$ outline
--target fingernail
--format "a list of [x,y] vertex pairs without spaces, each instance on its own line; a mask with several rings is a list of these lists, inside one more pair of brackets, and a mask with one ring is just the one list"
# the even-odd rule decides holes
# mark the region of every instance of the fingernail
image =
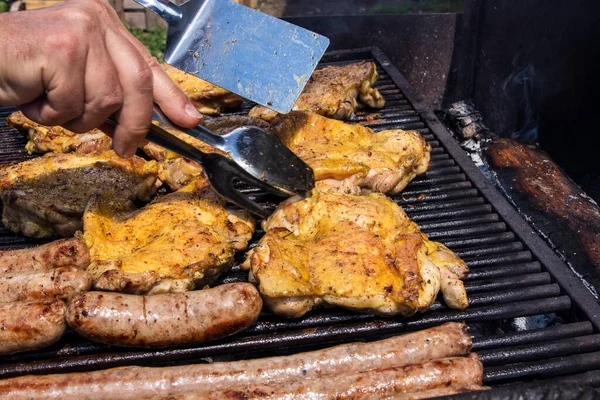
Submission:
[[137,148],[135,147],[131,147],[133,148],[129,148],[124,151],[124,158],[129,158],[135,155]]
[[136,148],[128,148],[130,147],[124,148],[123,146],[117,145],[113,145],[113,148],[115,152],[119,157],[124,158],[129,158],[134,155],[137,150]]
[[201,115],[194,106],[190,103],[188,103],[185,108],[186,113],[191,117],[195,118],[196,119],[202,119],[202,117]]

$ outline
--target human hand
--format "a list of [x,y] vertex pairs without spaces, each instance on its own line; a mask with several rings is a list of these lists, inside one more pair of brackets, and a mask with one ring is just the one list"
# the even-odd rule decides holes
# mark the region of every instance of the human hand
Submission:
[[[0,14],[0,105],[18,106],[27,117],[43,125],[59,125],[76,132],[84,132],[99,127],[113,136],[113,147],[120,156],[132,156],[141,143],[150,126],[153,102],[157,103],[169,119],[182,127],[194,127],[202,120],[200,115],[186,97],[167,75],[145,47],[127,31],[112,8],[103,0],[70,0],[55,6],[31,11]],[[104,123],[113,113],[118,124],[113,130]]]

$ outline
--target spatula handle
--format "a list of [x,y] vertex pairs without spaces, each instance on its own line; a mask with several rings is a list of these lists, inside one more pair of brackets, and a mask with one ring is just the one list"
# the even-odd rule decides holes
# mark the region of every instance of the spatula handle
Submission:
[[155,13],[169,23],[176,22],[182,18],[182,14],[178,7],[167,0],[134,0],[139,4],[151,11]]

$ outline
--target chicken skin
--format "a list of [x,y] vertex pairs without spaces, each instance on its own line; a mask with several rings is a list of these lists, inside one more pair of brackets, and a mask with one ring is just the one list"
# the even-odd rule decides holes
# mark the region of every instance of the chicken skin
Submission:
[[399,193],[416,176],[428,170],[431,148],[417,131],[389,130],[374,132],[371,128],[346,123],[310,113],[292,112],[285,115],[280,115],[272,122],[271,131],[277,135],[283,143],[308,164],[314,171],[316,180],[326,180],[331,186],[359,187],[364,193],[375,192],[394,194]]
[[148,162],[138,157],[126,159],[120,158],[111,150],[99,154],[89,155],[49,153],[31,160],[0,168],[0,197],[3,203],[2,221],[9,230],[29,237],[44,238],[56,234],[67,237],[72,235],[82,227],[82,217],[88,201],[94,196],[129,201],[149,201],[157,188],[158,164],[154,161]]
[[[341,120],[347,120],[360,107],[365,105],[374,108],[384,108],[385,101],[377,89],[373,88],[378,76],[375,63],[363,61],[342,66],[330,66],[314,71],[303,91],[291,110],[310,112]],[[250,116],[261,118],[270,122],[278,113],[265,107],[257,106],[250,111]]]
[[181,190],[168,194],[137,210],[114,201],[104,201],[100,199],[91,203],[85,212],[83,239],[89,248],[91,263],[87,270],[92,277],[94,288],[99,290],[122,291],[139,294],[146,293],[151,294],[192,290],[195,286],[209,283],[232,264],[234,251],[245,250],[254,230],[254,223],[248,214],[242,211],[229,211],[224,208],[224,202],[211,188],[206,179],[196,179]]
[[112,139],[97,128],[88,132],[80,134],[71,131],[59,126],[47,126],[41,125],[29,119],[22,112],[18,111],[11,114],[6,118],[9,125],[23,133],[28,140],[25,149],[29,154],[53,152],[60,153],[66,153],[75,152],[80,154],[99,153],[112,149]]
[[200,113],[208,115],[218,115],[225,109],[237,108],[242,103],[243,98],[237,95],[206,81],[184,72],[167,64],[160,64],[169,76],[182,90],[194,105]]
[[384,195],[375,193],[364,196],[335,192],[320,192],[317,188],[308,199],[291,198],[282,203],[262,225],[266,233],[255,248],[248,252],[243,268],[250,270],[250,280],[257,283],[266,305],[276,314],[288,317],[300,317],[317,305],[328,304],[368,313],[409,316],[430,308],[440,289],[449,308],[464,309],[468,304],[467,296],[461,279],[466,277],[468,268],[464,262],[443,244],[430,241],[408,217],[400,207]]

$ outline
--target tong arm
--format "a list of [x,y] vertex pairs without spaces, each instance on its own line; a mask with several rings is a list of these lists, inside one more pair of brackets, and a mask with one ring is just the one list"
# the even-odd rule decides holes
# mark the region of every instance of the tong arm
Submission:
[[[198,149],[175,136],[156,124],[152,123],[149,131],[146,135],[146,140],[176,153],[182,156],[202,162],[206,158],[207,154]],[[153,118],[161,123],[164,123],[171,127],[172,125],[157,108],[155,105],[153,114]],[[106,122],[115,127],[118,123],[113,117],[109,117]]]
[[153,120],[157,121],[166,126],[172,127],[209,145],[218,149],[226,152],[225,146],[225,139],[221,136],[214,133],[202,125],[199,125],[193,128],[187,129],[176,126],[166,117],[157,105],[154,105],[152,116]]
[[[236,178],[262,189],[280,195],[285,194],[254,177],[227,157],[217,153],[205,153],[168,132],[163,128],[153,123],[146,136],[147,140],[203,165],[206,174],[214,189],[227,200],[241,207],[262,218],[267,218],[270,212],[238,190],[235,186]],[[153,119],[168,126],[173,126],[155,104],[153,111]],[[107,121],[110,125],[115,126],[119,123],[111,116]],[[207,130],[211,135],[218,136]]]

